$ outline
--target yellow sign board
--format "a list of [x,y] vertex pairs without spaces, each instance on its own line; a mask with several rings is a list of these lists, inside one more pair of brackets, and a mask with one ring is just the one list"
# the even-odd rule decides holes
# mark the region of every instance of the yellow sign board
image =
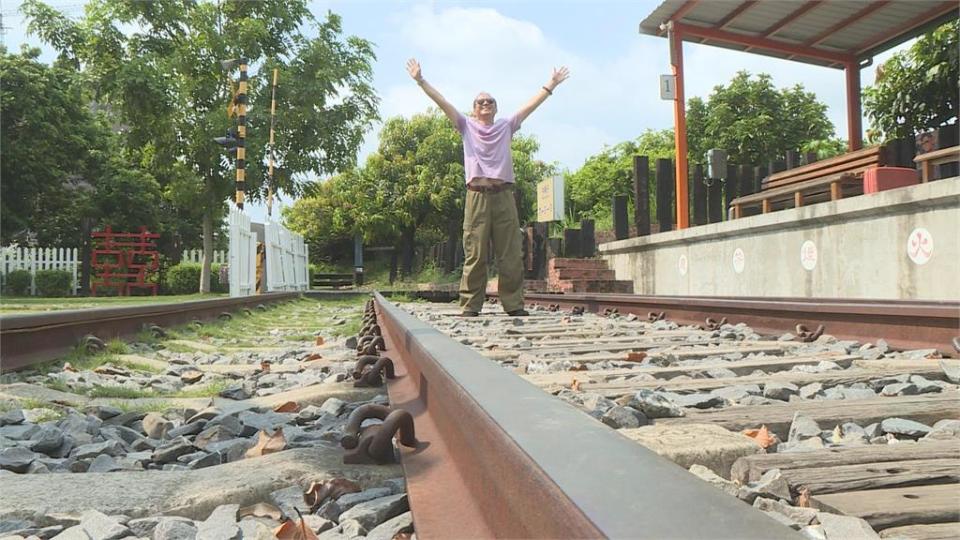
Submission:
[[559,176],[555,176],[544,180],[538,183],[537,188],[537,221],[542,222],[557,221],[562,220],[564,212],[564,186],[563,177]]

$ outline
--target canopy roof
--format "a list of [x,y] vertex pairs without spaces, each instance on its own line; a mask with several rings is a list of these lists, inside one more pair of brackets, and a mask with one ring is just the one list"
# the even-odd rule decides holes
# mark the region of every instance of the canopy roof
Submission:
[[666,35],[660,24],[672,20],[685,41],[712,45],[824,66],[844,68],[847,63],[868,61],[874,55],[960,16],[960,4],[955,0],[665,0],[640,23],[640,33],[654,35]]

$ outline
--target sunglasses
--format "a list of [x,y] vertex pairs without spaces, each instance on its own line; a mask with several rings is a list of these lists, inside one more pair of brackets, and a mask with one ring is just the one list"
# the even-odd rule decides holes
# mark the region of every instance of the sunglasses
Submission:
[[491,99],[482,98],[475,101],[475,104],[480,106],[487,105],[495,105],[496,101],[493,99]]

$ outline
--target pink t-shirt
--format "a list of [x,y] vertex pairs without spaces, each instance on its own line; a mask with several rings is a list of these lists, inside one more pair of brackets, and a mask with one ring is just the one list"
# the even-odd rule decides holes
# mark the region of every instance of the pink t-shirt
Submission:
[[515,181],[513,167],[511,149],[512,134],[521,128],[516,116],[505,119],[498,119],[491,125],[485,125],[472,118],[468,118],[458,113],[456,126],[462,137],[464,152],[465,181],[468,183],[475,178],[479,177],[497,179],[512,183]]

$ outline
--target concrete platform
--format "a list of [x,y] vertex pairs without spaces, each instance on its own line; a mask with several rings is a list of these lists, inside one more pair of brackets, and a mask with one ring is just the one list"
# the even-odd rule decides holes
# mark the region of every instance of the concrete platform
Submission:
[[923,184],[686,229],[601,244],[598,250],[616,272],[617,279],[632,280],[636,295],[687,295],[809,297],[834,297],[870,299],[960,300],[960,281],[955,279],[960,253],[960,176]]

